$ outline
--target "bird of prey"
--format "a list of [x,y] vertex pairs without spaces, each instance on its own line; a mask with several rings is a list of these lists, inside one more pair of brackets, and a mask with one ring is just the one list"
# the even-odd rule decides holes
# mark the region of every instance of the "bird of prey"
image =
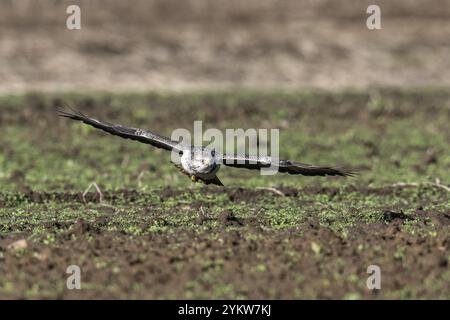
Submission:
[[267,168],[272,165],[276,166],[279,172],[293,174],[298,174],[306,176],[352,176],[354,173],[350,171],[332,167],[311,165],[287,160],[280,160],[273,164],[270,156],[255,156],[228,154],[221,154],[212,149],[198,146],[193,146],[174,141],[157,133],[137,128],[133,128],[94,119],[87,116],[80,112],[70,108],[70,111],[63,110],[59,110],[59,115],[73,120],[80,121],[93,127],[123,138],[137,141],[170,151],[177,152],[180,156],[180,164],[174,164],[179,168],[181,172],[189,176],[193,182],[202,182],[206,184],[211,184],[223,186],[216,174],[219,169],[221,164],[228,166],[240,168],[255,169]]

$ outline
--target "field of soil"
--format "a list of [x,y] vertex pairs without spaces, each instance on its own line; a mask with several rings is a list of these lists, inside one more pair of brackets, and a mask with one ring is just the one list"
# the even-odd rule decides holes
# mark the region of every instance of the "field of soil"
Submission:
[[[220,1],[198,0],[1,0],[0,13],[0,299],[100,299],[104,298],[197,299],[314,299],[450,299],[450,0],[338,0],[234,0]],[[224,167],[217,173],[225,188],[194,184],[171,164],[168,152],[110,135],[57,116],[56,108],[69,105],[104,121],[152,130],[168,136],[177,128],[193,129],[194,120],[203,120],[203,129],[280,128],[280,157],[305,163],[345,167],[360,173],[354,177],[262,176],[256,171]],[[76,4],[81,7],[81,30],[66,29],[67,6]],[[381,30],[366,29],[367,10],[371,3],[381,7]],[[81,268],[81,290],[68,290],[66,269],[73,264]],[[381,290],[367,288],[368,266],[380,267]]]
[[[150,93],[42,94],[8,95],[0,98],[0,298],[77,298],[88,299],[111,298],[254,298],[318,298],[371,299],[450,298],[450,130],[450,91],[442,89],[392,89],[384,90],[327,92],[323,91],[263,92],[252,91],[169,94]],[[169,154],[140,143],[121,139],[56,116],[56,107],[66,104],[76,107],[87,114],[111,122],[150,129],[169,135],[174,128],[192,129],[193,120],[203,120],[205,128],[280,128],[281,157],[308,163],[345,166],[361,173],[353,178],[321,178],[281,175],[269,177],[245,169],[223,168],[218,173],[226,187],[194,185],[171,164]],[[66,267],[77,264],[81,269],[81,290],[67,290]],[[369,290],[366,285],[369,265],[378,265],[381,271],[381,290]],[[99,186],[83,193],[94,182]]]
[[[133,0],[132,4],[121,0],[2,0],[0,4],[0,93],[39,91],[109,90],[120,91],[175,90],[179,91],[233,88],[274,89],[303,87],[330,89],[384,87],[389,86],[450,86],[450,0],[357,0],[232,0],[220,1],[198,0]],[[66,29],[66,7],[79,3],[81,10],[81,30]],[[372,3],[381,7],[381,30],[368,30],[366,26],[367,9]]]

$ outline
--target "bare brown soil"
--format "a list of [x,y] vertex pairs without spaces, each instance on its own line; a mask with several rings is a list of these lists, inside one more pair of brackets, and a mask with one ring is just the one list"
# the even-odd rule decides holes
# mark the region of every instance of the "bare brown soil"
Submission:
[[446,0],[422,1],[418,0],[376,1],[382,8],[382,30],[370,31],[366,28],[367,8],[374,1],[330,0],[307,1],[241,0],[221,1],[191,0],[187,1],[168,0],[126,2],[117,0],[101,1],[78,1],[82,10],[82,30],[70,31],[65,27],[66,7],[74,1],[22,0],[18,1],[2,1],[0,5],[0,92],[8,93],[31,90],[158,90],[215,89],[234,87],[279,88],[318,87],[322,88],[407,86],[450,86],[450,77],[447,71],[450,67],[450,2]]
[[[365,279],[367,265],[376,264],[383,266],[383,290],[390,291],[400,290],[407,285],[411,287],[425,287],[423,281],[438,278],[449,268],[444,252],[450,245],[450,236],[443,231],[450,226],[450,215],[417,210],[416,215],[431,217],[439,236],[422,238],[403,231],[402,223],[410,218],[400,213],[385,211],[385,223],[372,224],[358,223],[352,228],[348,238],[341,237],[321,226],[312,214],[300,229],[273,232],[262,228],[260,222],[262,217],[246,220],[238,219],[226,210],[217,218],[224,231],[218,233],[221,241],[211,238],[208,232],[200,234],[184,230],[133,238],[126,234],[105,231],[101,228],[109,222],[108,212],[91,223],[81,219],[58,236],[58,246],[48,246],[31,243],[29,250],[40,254],[18,258],[6,248],[11,239],[0,239],[0,247],[4,254],[1,265],[3,270],[20,270],[28,275],[21,281],[17,281],[15,273],[3,273],[4,281],[13,281],[24,288],[16,288],[18,292],[23,292],[44,280],[56,284],[61,282],[62,270],[72,263],[73,257],[83,256],[83,282],[100,284],[115,283],[114,289],[104,290],[100,287],[80,291],[60,290],[56,298],[109,298],[126,297],[130,298],[185,297],[186,288],[180,284],[199,277],[215,265],[204,265],[205,260],[221,264],[223,272],[216,274],[216,281],[227,283],[238,289],[237,293],[252,299],[275,298],[292,298],[292,292],[299,289],[301,297],[335,298],[344,296],[349,292],[357,292],[366,298],[377,298],[377,291],[363,290],[359,278],[348,282],[348,276],[355,274]],[[258,203],[258,197],[267,197],[266,191],[241,190],[226,190],[230,197],[237,201]],[[48,194],[30,193],[25,195],[27,201],[41,201],[45,198],[65,202],[80,201],[80,196],[71,194]],[[111,200],[116,196],[133,202],[133,192],[108,193],[107,198]],[[104,258],[113,263],[116,268],[99,270],[95,262]],[[405,247],[405,259],[391,261],[399,247]],[[249,267],[264,263],[267,272],[251,273]],[[50,222],[45,228],[68,228],[63,222]],[[161,202],[166,197],[175,195],[177,191],[167,189],[161,192]],[[214,291],[207,280],[198,284],[206,292]],[[361,243],[369,248],[383,244],[382,250],[361,250]],[[254,232],[260,235],[260,239],[251,239],[244,237],[247,232]],[[300,287],[291,277],[301,274],[303,278]],[[293,251],[301,253],[301,259],[295,260],[288,254]],[[199,213],[198,226],[210,218]],[[444,285],[433,294],[445,294],[448,288]],[[320,254],[311,249],[312,243],[320,244]],[[133,288],[137,283],[141,289],[137,295],[126,295],[135,292]],[[288,190],[292,192],[316,192],[312,190]],[[216,192],[205,187],[205,195]],[[371,190],[371,192],[390,192],[387,190]],[[89,196],[87,201],[96,201],[94,196]],[[333,190],[317,190],[317,192],[333,192]],[[321,284],[318,288],[317,279],[321,279]],[[230,226],[234,227],[233,231],[227,230]],[[206,208],[208,204],[198,204]],[[265,258],[261,262],[262,252]]]
[[[272,107],[286,112],[284,118],[294,122],[310,114],[311,135],[329,125],[330,134],[342,134],[342,127],[364,124],[369,131],[382,133],[395,126],[406,126],[406,136],[415,127],[433,123],[432,136],[440,139],[424,143],[420,140],[427,130],[417,131],[418,141],[410,141],[401,135],[385,136],[400,141],[392,149],[384,150],[378,134],[363,141],[367,148],[359,159],[372,158],[384,164],[379,176],[396,174],[402,162],[389,166],[389,156],[405,157],[416,149],[423,149],[418,158],[405,168],[411,168],[411,180],[427,184],[434,180],[422,178],[426,168],[439,164],[437,173],[429,176],[442,178],[441,187],[403,186],[370,187],[371,181],[364,180],[375,169],[368,165],[357,168],[362,177],[330,186],[328,179],[301,186],[276,186],[284,197],[268,189],[258,189],[266,184],[260,180],[256,186],[243,188],[238,186],[191,188],[187,185],[149,189],[145,192],[135,188],[117,190],[102,188],[104,204],[97,193],[81,194],[86,185],[74,187],[69,182],[50,192],[53,180],[38,180],[33,184],[29,180],[40,156],[53,154],[52,163],[39,171],[39,177],[60,174],[56,165],[68,158],[79,161],[87,139],[97,139],[98,144],[83,156],[89,160],[82,169],[102,173],[106,169],[89,157],[100,152],[103,159],[117,158],[111,170],[123,171],[121,149],[103,150],[99,147],[116,140],[101,140],[103,135],[97,132],[84,136],[79,144],[73,143],[82,127],[56,121],[55,110],[68,97],[28,95],[16,101],[3,100],[0,124],[9,133],[1,139],[3,159],[23,164],[3,177],[0,197],[0,298],[75,298],[90,299],[113,298],[254,298],[334,298],[406,299],[411,298],[450,298],[449,284],[450,230],[449,192],[442,187],[448,185],[448,142],[449,92],[436,90],[426,93],[389,90],[380,92],[382,107],[366,107],[373,97],[368,93],[308,94],[308,98],[262,94],[237,96],[234,108],[224,96],[210,94],[200,98],[187,96],[163,98],[152,93],[131,100],[128,108],[118,107],[124,101],[109,95],[97,97],[78,97],[74,103],[79,109],[102,119],[151,128],[161,133],[179,125],[187,127],[200,113],[202,119],[215,125],[245,121],[246,126],[270,120]],[[72,264],[80,265],[82,272],[82,291],[67,290],[65,269]],[[379,265],[382,271],[382,289],[373,291],[366,288],[368,265]],[[288,147],[297,149],[296,142],[308,135],[291,130],[293,138]],[[138,105],[144,110],[151,106],[152,117],[137,118]],[[23,250],[12,250],[10,244],[26,239],[28,247]],[[293,219],[280,226],[271,223],[280,216]],[[144,157],[142,167],[160,171],[171,164],[165,162],[156,169],[148,166]],[[59,183],[77,174],[66,170]],[[328,155],[336,149],[320,149],[320,155]],[[396,153],[395,147],[403,144],[405,153]],[[362,142],[347,140],[343,148]]]

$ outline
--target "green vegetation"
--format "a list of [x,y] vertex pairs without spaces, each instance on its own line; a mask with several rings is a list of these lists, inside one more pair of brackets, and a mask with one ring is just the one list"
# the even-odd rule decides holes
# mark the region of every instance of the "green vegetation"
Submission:
[[[450,193],[444,186],[450,183],[450,92],[442,89],[334,93],[324,92],[140,94],[85,94],[0,96],[0,261],[0,297],[71,297],[58,277],[65,271],[49,271],[47,264],[32,279],[24,261],[50,261],[63,265],[74,259],[88,270],[83,298],[102,292],[104,297],[185,298],[300,298],[329,297],[353,299],[373,296],[365,287],[365,268],[370,264],[379,264],[389,270],[386,279],[392,279],[376,297],[395,298],[433,297],[449,299],[448,282]],[[284,175],[262,176],[256,171],[223,167],[218,173],[226,188],[195,186],[170,163],[170,154],[143,144],[114,137],[81,124],[57,117],[55,107],[65,104],[73,106],[89,115],[106,121],[153,130],[168,135],[176,128],[192,129],[194,120],[203,120],[203,128],[280,128],[281,157],[312,164],[341,165],[360,172],[355,178],[316,178]],[[12,251],[6,247],[14,240],[23,238],[29,242],[28,248]],[[100,187],[104,201],[100,202],[93,187],[83,200],[82,194],[93,181]],[[118,255],[101,246],[95,249],[95,242],[110,241]],[[130,273],[131,278],[121,283],[112,283],[108,279]],[[266,284],[275,277],[281,285],[271,288]],[[140,271],[149,282],[135,279]],[[50,250],[50,259],[41,259],[46,249]],[[58,249],[64,249],[68,257],[61,258]],[[111,277],[97,277],[100,269]],[[142,262],[141,270],[129,261]],[[281,196],[269,188],[275,188],[286,195]],[[402,277],[409,272],[417,277]],[[155,288],[150,281],[159,282]]]

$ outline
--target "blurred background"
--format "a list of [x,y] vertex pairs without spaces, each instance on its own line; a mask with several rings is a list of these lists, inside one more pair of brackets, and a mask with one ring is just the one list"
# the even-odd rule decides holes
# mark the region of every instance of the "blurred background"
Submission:
[[[309,87],[333,89],[390,86],[448,86],[450,82],[450,0],[421,1],[417,0],[384,1],[282,0],[213,1],[203,0],[138,0],[130,1],[108,0],[85,1],[41,0],[1,0],[0,8],[0,92],[7,93],[34,90],[56,91],[109,90],[163,90],[218,89],[239,87],[254,88],[288,88]],[[371,31],[366,28],[367,8],[371,4],[379,4],[382,14],[382,30]],[[66,7],[74,3],[81,7],[81,30],[67,30],[66,25]]]

